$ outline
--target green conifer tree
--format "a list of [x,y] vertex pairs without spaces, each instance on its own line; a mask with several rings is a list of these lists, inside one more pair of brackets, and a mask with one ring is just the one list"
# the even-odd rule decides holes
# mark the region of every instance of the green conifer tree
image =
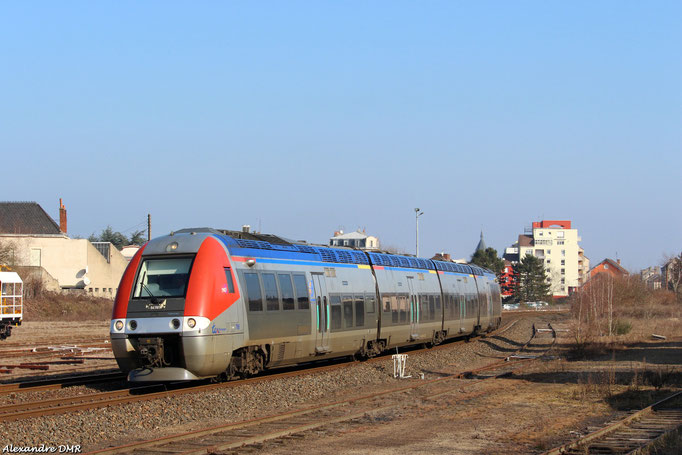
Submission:
[[514,292],[514,301],[524,302],[536,301],[548,298],[550,294],[550,286],[545,268],[543,262],[537,257],[530,255],[525,255],[520,262],[514,265],[514,271],[516,278]]

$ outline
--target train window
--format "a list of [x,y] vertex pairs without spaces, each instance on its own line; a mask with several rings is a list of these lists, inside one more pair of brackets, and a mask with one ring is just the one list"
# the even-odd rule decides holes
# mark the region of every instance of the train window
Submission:
[[365,294],[365,302],[366,312],[369,313],[374,313],[375,311],[375,302],[376,300],[374,295],[367,294],[366,296]]
[[389,294],[385,294],[382,296],[383,306],[383,311],[386,312],[390,312],[391,310],[391,301],[390,296]]
[[344,323],[344,328],[349,328],[353,327],[353,297],[345,294],[342,298],[343,311]]
[[428,296],[426,295],[421,295],[419,296],[420,302],[420,320],[424,321],[429,320],[428,300]]
[[293,279],[297,298],[298,306],[298,310],[309,310],[309,297],[307,283],[304,275],[293,275]]
[[408,303],[407,295],[399,295],[398,297],[399,311],[399,322],[402,323],[407,323]]
[[260,285],[260,281],[257,273],[244,273],[244,279],[246,284],[248,299],[248,303],[249,311],[263,311],[262,297]]
[[294,310],[295,306],[294,293],[290,274],[278,274],[278,278],[281,294],[283,306],[283,310]]
[[365,301],[362,295],[355,295],[355,324],[358,328],[364,326]]
[[431,321],[436,320],[435,295],[429,295],[429,317]]
[[135,285],[134,298],[163,297],[180,297],[184,296],[189,276],[189,272],[192,261],[192,257],[183,257],[185,258],[162,259],[145,259],[140,268],[137,281]]
[[267,311],[280,311],[279,295],[276,282],[274,273],[262,273],[263,286],[265,293],[266,305]]
[[441,302],[440,295],[437,295],[437,293],[434,297],[435,301],[435,305],[437,313],[440,313],[441,307]]
[[391,295],[390,298],[390,305],[392,316],[392,322],[395,323],[399,323],[399,313],[398,296],[396,295]]
[[330,295],[331,315],[331,329],[336,330],[343,328],[342,327],[341,297],[337,295]]
[[230,293],[234,293],[234,285],[232,276],[230,268],[224,268],[225,272],[227,285],[227,291]]

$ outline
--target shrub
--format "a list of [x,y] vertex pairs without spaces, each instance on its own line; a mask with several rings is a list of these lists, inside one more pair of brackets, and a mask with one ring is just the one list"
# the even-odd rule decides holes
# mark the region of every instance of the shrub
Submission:
[[613,328],[613,333],[616,335],[625,335],[630,332],[632,328],[632,324],[628,321],[617,319],[618,320],[614,321]]

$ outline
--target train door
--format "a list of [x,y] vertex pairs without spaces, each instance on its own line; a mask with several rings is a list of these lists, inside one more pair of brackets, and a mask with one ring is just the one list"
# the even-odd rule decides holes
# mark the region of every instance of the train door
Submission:
[[415,286],[413,281],[413,277],[408,276],[407,279],[409,293],[410,317],[410,335],[411,339],[417,339],[419,332],[419,321],[420,317],[419,306],[419,297],[415,290]]
[[316,353],[325,353],[330,351],[329,344],[329,321],[330,313],[324,274],[320,273],[312,273],[315,301],[316,337]]
[[487,299],[487,303],[488,311],[487,309],[488,321],[491,326],[493,323],[493,302],[492,297],[493,293],[492,284],[491,282],[487,282],[487,291],[486,295]]
[[464,332],[466,328],[465,326],[466,310],[466,298],[464,293],[460,293],[459,296],[459,307],[460,321],[459,319],[460,327],[460,332]]

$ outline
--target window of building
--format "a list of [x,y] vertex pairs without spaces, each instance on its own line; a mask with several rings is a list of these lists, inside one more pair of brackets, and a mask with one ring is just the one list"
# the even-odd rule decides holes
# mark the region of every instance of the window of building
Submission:
[[565,250],[562,249],[561,252],[561,256],[564,257],[565,255]]
[[557,238],[563,239],[565,234],[564,231],[557,231]]
[[561,263],[562,266],[565,265],[565,259],[563,259],[562,258]]
[[547,255],[551,254],[551,250],[549,248],[547,251]]
[[562,240],[557,240],[557,245],[564,245],[564,241]]
[[562,267],[560,273],[563,275],[565,275],[565,269],[563,268]]
[[565,283],[565,278],[561,278],[561,284],[564,285]]
[[289,274],[278,274],[278,278],[282,301],[283,306],[283,310],[295,310],[295,303],[294,292],[292,284],[291,277]]

